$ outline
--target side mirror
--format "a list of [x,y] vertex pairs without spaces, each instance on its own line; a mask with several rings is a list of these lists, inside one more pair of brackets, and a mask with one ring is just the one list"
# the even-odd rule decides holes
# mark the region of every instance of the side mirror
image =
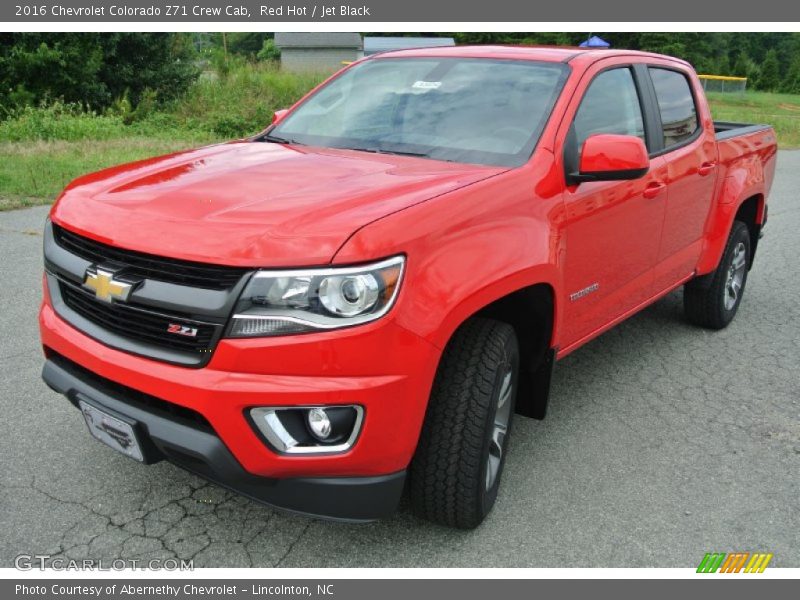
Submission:
[[272,118],[272,124],[274,125],[280,122],[285,116],[288,112],[288,109],[281,109],[275,111]]
[[628,135],[602,134],[588,136],[583,145],[578,173],[569,174],[569,184],[593,181],[631,180],[640,178],[648,172],[650,166],[647,148],[640,138]]

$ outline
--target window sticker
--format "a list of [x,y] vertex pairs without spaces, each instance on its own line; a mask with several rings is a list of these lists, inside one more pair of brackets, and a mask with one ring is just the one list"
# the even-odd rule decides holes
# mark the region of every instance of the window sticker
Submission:
[[418,90],[431,90],[438,89],[442,85],[442,81],[416,81],[411,87]]

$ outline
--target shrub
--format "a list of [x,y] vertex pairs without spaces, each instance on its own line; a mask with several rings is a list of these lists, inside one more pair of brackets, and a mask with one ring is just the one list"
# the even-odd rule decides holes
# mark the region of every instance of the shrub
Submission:
[[160,100],[165,101],[180,96],[196,78],[197,70],[193,63],[193,50],[190,39],[183,34],[129,32],[125,33],[16,33],[0,34],[0,106],[36,105],[59,98],[67,103],[79,103],[97,110],[105,109],[127,92],[133,105],[138,104],[145,89],[158,90]]
[[325,74],[283,72],[270,62],[237,64],[229,70],[226,77],[220,77],[214,73],[204,73],[180,102],[176,102],[171,109],[182,121],[216,134],[228,137],[240,137],[258,132],[268,125],[275,110],[291,106],[310,89],[324,78]]
[[277,47],[273,39],[265,39],[262,47],[257,56],[258,60],[276,62],[280,60],[281,54],[280,48]]
[[103,113],[91,110],[81,104],[57,101],[32,107],[10,109],[6,119],[0,122],[0,141],[59,140],[67,141],[119,139],[128,136],[139,136],[170,140],[195,140],[205,142],[213,139],[238,138],[259,132],[269,124],[275,110],[288,107],[326,76],[322,74],[299,74],[284,72],[269,62],[249,63],[236,59],[226,78],[211,72],[206,73],[180,98],[159,105],[155,91],[142,89],[135,104],[128,90],[123,91]]
[[114,115],[101,115],[85,111],[81,105],[56,102],[50,106],[26,107],[15,112],[10,118],[0,122],[0,141],[12,141],[59,140],[74,141],[88,139],[103,140],[125,136],[126,131],[121,117]]

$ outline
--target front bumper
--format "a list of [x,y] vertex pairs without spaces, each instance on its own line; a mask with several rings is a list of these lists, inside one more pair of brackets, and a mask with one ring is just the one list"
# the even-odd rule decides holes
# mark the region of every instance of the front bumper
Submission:
[[153,462],[165,458],[178,465],[218,484],[263,503],[296,513],[346,521],[369,521],[389,516],[396,510],[404,485],[405,471],[380,476],[276,479],[256,476],[246,472],[212,430],[180,415],[165,416],[156,403],[149,406],[137,398],[135,392],[128,395],[118,386],[105,382],[62,357],[52,354],[43,367],[43,380],[54,390],[64,395],[77,407],[79,398],[134,419],[140,427],[139,434],[148,453],[148,461]]
[[[78,368],[72,372],[50,359],[45,366],[45,379],[54,388],[72,399],[80,392],[101,404],[156,428],[149,436],[164,457],[241,493],[288,510],[350,520],[376,519],[393,510],[403,484],[403,476],[416,447],[440,353],[438,349],[388,318],[346,330],[273,338],[221,340],[207,365],[197,370],[130,354],[105,345],[73,327],[57,315],[50,303],[45,281],[45,299],[40,310],[40,331],[45,352],[65,359]],[[260,406],[310,406],[357,404],[365,409],[361,433],[353,448],[339,454],[313,455],[284,455],[269,448],[245,416],[250,408]],[[91,380],[96,377],[150,397],[175,410],[154,420],[153,416],[138,416],[116,405],[118,393],[106,393]],[[207,431],[186,431],[171,413],[194,412],[207,426]],[[197,465],[185,457],[201,457]]]

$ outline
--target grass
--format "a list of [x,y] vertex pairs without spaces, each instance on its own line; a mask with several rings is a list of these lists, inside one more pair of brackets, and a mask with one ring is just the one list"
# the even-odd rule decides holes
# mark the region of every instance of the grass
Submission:
[[214,142],[217,136],[209,132],[171,126],[156,114],[148,122],[125,125],[119,116],[95,116],[64,114],[54,114],[51,108],[28,110],[17,118],[0,122],[0,210],[50,203],[71,180],[80,175],[114,165]]
[[714,120],[753,123],[764,123],[772,125],[776,132],[780,148],[786,149],[800,148],[800,95],[770,93],[764,92],[748,92],[741,94],[717,93],[708,93],[708,97]]
[[[213,73],[202,76],[179,101],[155,109],[131,111],[130,107],[118,106],[104,114],[87,113],[79,107],[57,104],[39,108],[27,108],[0,122],[0,211],[52,202],[66,184],[77,176],[109,166],[255,133],[268,124],[274,111],[289,106],[323,78],[324,74],[295,74],[283,72],[267,65],[236,64],[222,76]],[[800,95],[748,92],[744,94],[708,94],[714,118],[718,120],[768,123],[775,126],[781,148],[800,148]]]
[[324,74],[295,74],[283,72],[264,64],[237,64],[224,75],[204,74],[180,100],[166,106],[144,112],[120,105],[104,114],[87,113],[79,107],[56,103],[47,107],[25,108],[0,123],[0,210],[51,203],[68,182],[80,175],[114,165],[256,133],[268,125],[275,110],[289,106],[324,78]]
[[170,140],[151,137],[132,137],[115,139],[66,141],[62,140],[19,142],[0,142],[0,210],[50,203],[70,181],[80,174],[99,170],[108,166],[132,161],[151,156],[172,152],[201,144],[201,140]]

